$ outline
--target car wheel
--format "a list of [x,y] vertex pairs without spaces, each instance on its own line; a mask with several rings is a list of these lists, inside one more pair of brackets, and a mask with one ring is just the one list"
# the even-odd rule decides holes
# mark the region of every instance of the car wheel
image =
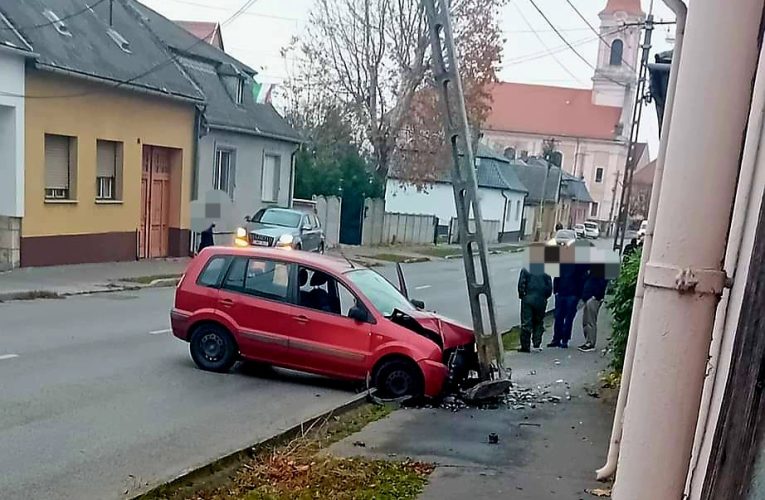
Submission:
[[412,362],[399,359],[394,359],[383,363],[376,371],[374,379],[374,385],[377,390],[378,396],[384,399],[396,399],[406,397],[420,398],[423,394],[423,384],[422,375],[418,367]]
[[230,333],[222,327],[214,324],[207,324],[197,327],[191,337],[190,346],[190,351],[192,359],[199,368],[203,370],[222,373],[228,372],[237,360],[238,350],[236,343]]
[[298,243],[297,245],[296,243],[295,250],[302,250],[302,244]]

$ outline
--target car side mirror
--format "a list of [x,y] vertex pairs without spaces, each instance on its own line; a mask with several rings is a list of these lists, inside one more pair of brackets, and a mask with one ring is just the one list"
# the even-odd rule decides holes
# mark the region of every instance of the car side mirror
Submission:
[[419,310],[424,310],[425,308],[425,304],[424,302],[420,300],[412,299],[410,302],[413,306]]
[[306,232],[304,231],[309,231],[311,230],[311,226],[308,224],[306,224],[301,227],[301,231]]
[[249,222],[248,223],[252,221],[251,217],[248,215],[247,214],[244,218],[245,222]]
[[369,316],[367,311],[363,308],[358,305],[354,305],[348,312],[348,317],[358,322],[369,322]]

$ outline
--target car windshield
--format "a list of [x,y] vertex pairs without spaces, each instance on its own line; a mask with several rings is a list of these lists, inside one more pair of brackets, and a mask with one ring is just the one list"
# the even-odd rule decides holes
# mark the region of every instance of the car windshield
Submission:
[[392,315],[393,311],[397,309],[403,312],[412,312],[416,310],[414,306],[387,280],[375,271],[368,269],[358,269],[347,273],[348,278],[356,285],[363,295],[369,299],[378,311],[387,317]]
[[555,234],[555,239],[564,240],[568,240],[575,239],[576,237],[575,233],[573,231],[569,230],[560,230]]
[[286,210],[268,209],[258,213],[253,220],[259,223],[284,227],[296,228],[299,226],[302,216],[301,214]]

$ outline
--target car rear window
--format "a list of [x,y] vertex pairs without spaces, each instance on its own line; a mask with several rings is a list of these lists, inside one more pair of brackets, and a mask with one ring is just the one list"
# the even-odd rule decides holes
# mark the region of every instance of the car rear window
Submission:
[[236,258],[232,263],[223,285],[224,288],[248,294],[281,301],[287,301],[289,290],[289,264],[281,262],[267,260],[240,258]]
[[212,287],[216,287],[220,282],[222,275],[225,270],[228,259],[226,256],[215,256],[208,261],[204,269],[200,274],[198,278],[197,283],[202,286]]

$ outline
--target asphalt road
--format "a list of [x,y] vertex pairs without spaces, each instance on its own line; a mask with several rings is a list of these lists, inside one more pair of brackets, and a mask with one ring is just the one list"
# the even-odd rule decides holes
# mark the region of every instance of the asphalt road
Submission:
[[[305,419],[353,398],[353,386],[282,371],[276,377],[264,378],[242,372],[222,375],[197,371],[189,357],[187,344],[173,338],[168,329],[173,289],[153,289],[130,293],[115,293],[70,298],[0,304],[0,488],[2,499],[124,499],[221,455],[273,435]],[[404,265],[411,297],[424,300],[428,308],[470,324],[462,261],[458,259]],[[506,329],[518,323],[517,277],[524,260],[523,252],[490,257],[499,328]],[[395,282],[395,267],[386,265],[379,270]]]

